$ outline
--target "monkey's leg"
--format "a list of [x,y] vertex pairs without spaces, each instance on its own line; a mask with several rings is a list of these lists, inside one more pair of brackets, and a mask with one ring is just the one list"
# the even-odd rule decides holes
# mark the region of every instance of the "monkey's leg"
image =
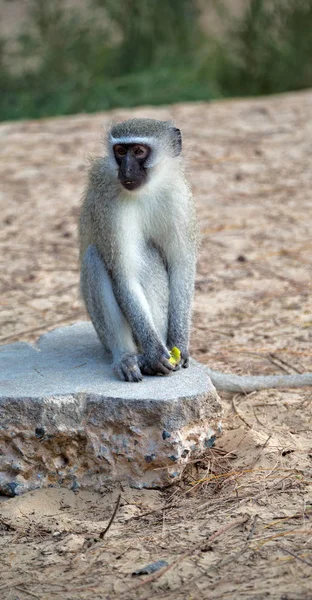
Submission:
[[[166,346],[168,326],[169,288],[169,280],[167,270],[163,260],[157,248],[149,243],[144,250],[141,272],[140,273],[140,282],[156,332],[163,344]],[[146,361],[146,356],[143,352],[139,358],[139,363],[142,373],[148,375],[153,375],[159,373],[158,369],[152,369],[147,359]],[[174,366],[172,370],[178,370]]]
[[[169,374],[176,368],[169,362],[170,354],[165,343],[165,333],[164,328],[165,320],[159,318],[154,320],[155,310],[151,307],[150,295],[146,289],[146,282],[143,286],[145,268],[131,260],[131,254],[123,252],[116,256],[116,260],[114,270],[114,276],[112,282],[116,300],[127,319],[139,348],[142,353],[140,359],[143,357],[142,368],[146,373]],[[158,289],[158,297],[161,297],[162,289]]]
[[94,245],[90,245],[87,249],[82,260],[81,275],[81,290],[88,312],[98,336],[105,349],[110,351],[113,356],[113,368],[116,374],[122,379],[128,381],[138,381],[142,380],[142,375],[138,363],[138,351],[132,335],[131,329],[116,300],[112,287],[111,279],[108,273],[101,257]]

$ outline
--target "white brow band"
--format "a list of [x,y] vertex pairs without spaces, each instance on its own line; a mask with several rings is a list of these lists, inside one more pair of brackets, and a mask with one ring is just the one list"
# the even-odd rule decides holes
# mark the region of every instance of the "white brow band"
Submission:
[[122,136],[117,138],[113,136],[111,136],[111,142],[114,144],[142,144],[147,145],[151,147],[155,147],[155,138],[150,137],[146,136],[147,137],[133,136]]

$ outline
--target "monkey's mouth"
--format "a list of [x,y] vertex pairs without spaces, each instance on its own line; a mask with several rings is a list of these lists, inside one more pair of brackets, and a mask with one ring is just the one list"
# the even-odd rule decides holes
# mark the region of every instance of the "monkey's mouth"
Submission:
[[142,184],[142,182],[141,181],[133,180],[126,180],[121,182],[124,188],[130,191],[134,190],[141,186]]

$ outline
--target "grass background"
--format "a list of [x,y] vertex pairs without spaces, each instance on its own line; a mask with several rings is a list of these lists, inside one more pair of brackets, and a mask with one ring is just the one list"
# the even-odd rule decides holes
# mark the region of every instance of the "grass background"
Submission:
[[[164,104],[181,101],[204,100],[229,96],[267,94],[312,87],[312,0],[245,0],[237,13],[232,13],[230,0],[92,0],[88,3],[66,6],[62,0],[28,0],[28,19],[19,34],[0,37],[0,119],[23,119],[104,110],[116,107],[149,104]],[[210,20],[204,17],[213,8],[216,18]]]

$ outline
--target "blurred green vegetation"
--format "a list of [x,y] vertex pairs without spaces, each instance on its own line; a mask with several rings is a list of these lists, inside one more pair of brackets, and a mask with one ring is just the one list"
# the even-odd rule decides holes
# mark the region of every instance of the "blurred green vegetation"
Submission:
[[[104,110],[115,107],[167,103],[242,95],[256,95],[300,89],[312,86],[312,0],[246,0],[245,9],[236,17],[229,13],[229,0],[213,0],[205,3],[194,0],[93,0],[86,10],[65,9],[63,0],[30,0],[28,25],[12,47],[12,40],[0,39],[0,119],[33,118],[55,115]],[[202,10],[213,4],[217,10],[222,27],[218,35],[203,26]]]
[[241,19],[236,20],[226,36],[226,46],[221,42],[218,53],[218,82],[224,95],[252,95],[276,93],[307,88],[312,86],[312,0],[250,0]]

